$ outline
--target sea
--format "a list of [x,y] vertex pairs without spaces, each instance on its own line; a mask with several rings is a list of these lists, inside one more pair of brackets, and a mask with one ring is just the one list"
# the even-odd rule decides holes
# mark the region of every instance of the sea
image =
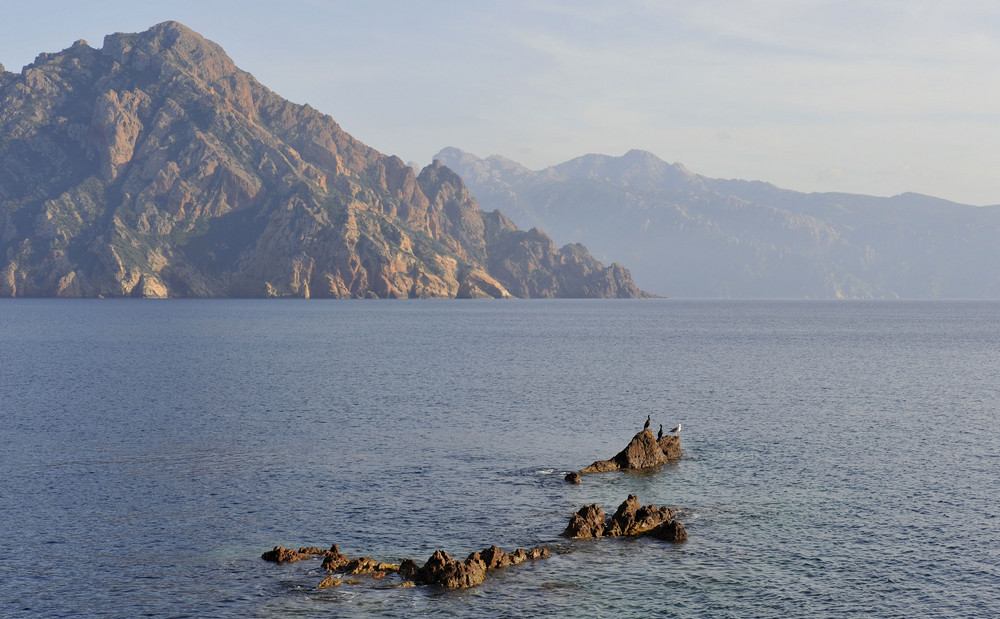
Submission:
[[[426,301],[0,299],[0,617],[1000,617],[1000,303],[973,301],[763,301],[595,300]],[[280,565],[260,559],[271,547],[332,546],[345,554],[396,563],[408,556],[421,565],[438,548],[459,559],[495,544],[507,551],[546,545],[552,556],[494,572],[477,588],[451,592],[430,586],[403,587],[395,574],[318,590],[325,573],[318,558]],[[633,493],[642,503],[673,507],[690,538],[678,544],[648,538],[572,540],[559,536],[576,510],[594,502],[610,514]],[[585,475],[581,484],[566,483],[565,474],[614,455],[641,429],[649,414],[655,430],[681,424],[682,457],[655,470]]]

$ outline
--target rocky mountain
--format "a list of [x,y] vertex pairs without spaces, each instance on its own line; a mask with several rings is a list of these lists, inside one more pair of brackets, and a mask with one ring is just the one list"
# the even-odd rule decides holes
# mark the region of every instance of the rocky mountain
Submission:
[[633,297],[643,295],[621,265],[603,266],[577,243],[559,249],[540,230],[521,231],[500,212],[482,212],[457,175],[437,162],[417,174],[397,157],[383,155],[345,133],[329,116],[279,97],[236,66],[220,47],[178,23],[165,22],[143,33],[107,35],[100,50],[80,41],[60,53],[42,54],[17,74],[0,69],[0,296],[111,296],[170,297],[281,296],[355,298],[443,297]]
[[627,262],[637,282],[654,293],[685,298],[1000,298],[1000,207],[972,207],[917,194],[905,194],[888,198],[839,193],[802,193],[781,189],[765,182],[713,179],[692,173],[679,164],[667,164],[648,152],[634,150],[620,157],[588,155],[536,172],[497,155],[485,159],[448,147],[436,157],[461,175],[484,208],[500,208],[519,225],[544,227],[558,242],[584,242],[599,259]]

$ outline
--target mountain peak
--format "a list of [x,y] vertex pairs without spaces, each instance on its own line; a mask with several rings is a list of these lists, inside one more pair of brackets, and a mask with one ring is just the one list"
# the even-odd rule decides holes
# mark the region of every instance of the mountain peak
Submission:
[[236,67],[221,47],[177,22],[163,22],[143,32],[110,34],[99,51],[80,42],[62,52],[42,55],[19,75],[0,73],[0,122],[4,127],[0,161],[0,297],[11,296],[282,296],[354,298],[446,297],[510,297],[512,289],[529,296],[637,296],[642,294],[621,266],[604,267],[586,252],[557,250],[549,238],[517,230],[500,212],[483,213],[458,175],[438,161],[418,176],[397,157],[380,154],[344,132],[330,117],[281,98]]
[[166,67],[174,67],[184,73],[212,81],[237,71],[236,66],[220,46],[180,23],[175,21],[165,21],[141,33],[115,33],[105,37],[102,53],[109,56],[122,66],[141,72],[153,72],[158,76]]

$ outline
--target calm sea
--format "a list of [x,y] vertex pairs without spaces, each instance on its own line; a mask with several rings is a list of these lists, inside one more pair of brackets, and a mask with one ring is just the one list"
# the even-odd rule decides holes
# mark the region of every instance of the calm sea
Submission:
[[[0,616],[291,616],[1000,617],[1000,434],[1000,302],[452,301],[443,302],[2,300],[0,315]],[[317,560],[277,566],[258,557],[273,546],[332,545],[348,555],[423,562],[439,547],[458,559],[494,543],[506,549],[548,544],[553,558],[495,572],[480,588],[459,592],[363,584],[316,590],[324,575]],[[572,541],[557,537],[576,508],[595,502],[611,512],[631,493],[645,503],[678,507],[691,538],[679,546],[648,539]],[[653,473],[588,475],[580,485],[565,484],[563,474],[617,453],[649,415],[668,428],[682,421],[684,458]]]

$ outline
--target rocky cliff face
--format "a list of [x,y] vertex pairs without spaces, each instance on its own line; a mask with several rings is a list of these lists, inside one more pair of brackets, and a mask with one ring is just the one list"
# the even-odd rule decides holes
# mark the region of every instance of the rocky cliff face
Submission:
[[519,231],[501,213],[483,213],[456,174],[436,163],[417,175],[397,157],[383,155],[349,136],[328,116],[282,99],[236,66],[220,47],[179,24],[168,21],[140,34],[109,34],[100,50],[80,41],[60,53],[42,54],[18,75],[0,69],[0,296],[132,296],[149,297],[282,296],[356,298],[557,296],[640,296],[624,268],[598,264],[582,247],[556,248],[544,233]]

